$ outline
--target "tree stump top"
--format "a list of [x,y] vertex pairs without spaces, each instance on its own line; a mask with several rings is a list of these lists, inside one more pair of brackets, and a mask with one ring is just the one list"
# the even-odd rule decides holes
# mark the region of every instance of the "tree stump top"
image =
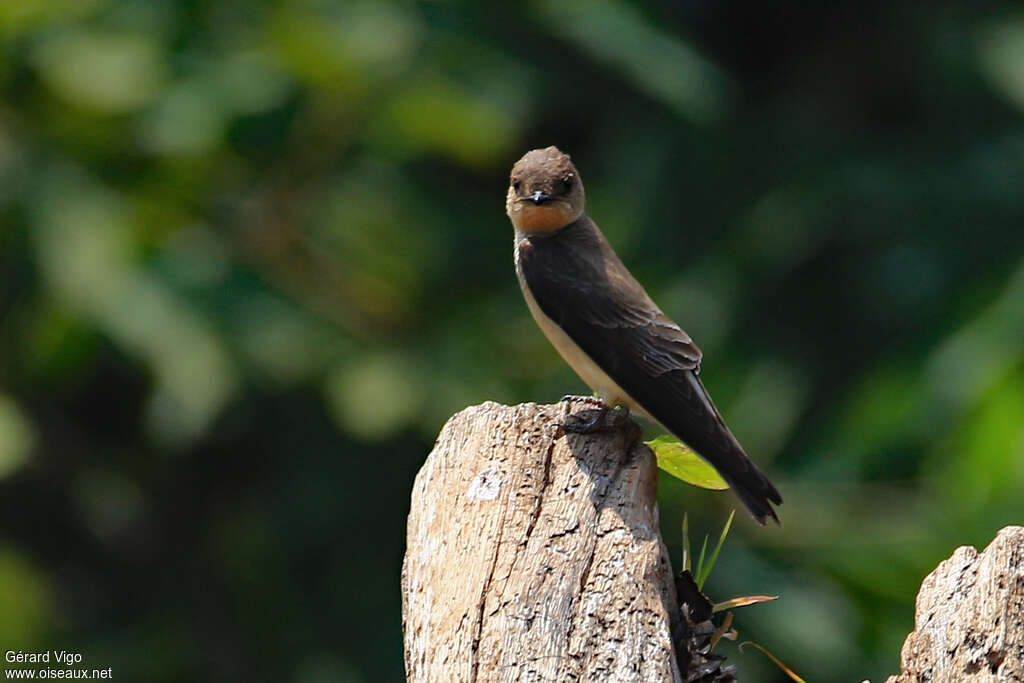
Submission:
[[567,402],[552,406],[529,404],[510,407],[489,403],[468,408],[450,419],[414,482],[402,583],[406,670],[409,681],[529,680],[534,681],[681,681],[671,631],[679,618],[670,563],[658,531],[655,459],[639,438],[636,423],[623,416],[610,413],[606,431],[588,435],[565,434],[556,426],[584,404]]
[[1011,526],[1003,529],[981,554],[968,545],[960,547],[924,579],[916,601],[915,629],[907,638],[902,650],[902,674],[888,678],[887,683],[905,683],[931,681],[1024,681],[1024,526]]

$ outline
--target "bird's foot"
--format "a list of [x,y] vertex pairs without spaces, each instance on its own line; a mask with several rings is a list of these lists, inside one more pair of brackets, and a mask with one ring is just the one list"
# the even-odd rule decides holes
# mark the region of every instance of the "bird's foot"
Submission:
[[572,395],[566,394],[558,402],[567,402],[580,401],[594,406],[601,407],[605,405],[604,402],[601,398],[593,396]]
[[[562,429],[568,433],[581,434],[589,434],[601,430],[604,426],[604,419],[609,409],[605,404],[601,403],[599,408],[595,410],[572,414],[568,416],[565,422],[561,424]],[[589,415],[589,418],[584,418],[584,415]]]

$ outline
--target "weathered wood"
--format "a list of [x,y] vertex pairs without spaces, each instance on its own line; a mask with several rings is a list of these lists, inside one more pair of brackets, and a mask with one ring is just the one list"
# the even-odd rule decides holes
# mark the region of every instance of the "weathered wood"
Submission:
[[681,681],[671,634],[679,617],[669,558],[659,535],[656,502],[656,467],[650,450],[640,442],[634,421],[616,414],[609,415],[610,430],[588,435],[563,434],[555,424],[590,406],[578,402],[546,406],[531,404],[509,407],[488,403],[463,410],[449,421],[416,479],[412,499],[402,583],[406,673],[409,681]]
[[902,650],[902,674],[888,678],[887,683],[978,681],[1024,681],[1024,526],[1005,527],[979,556],[974,547],[960,547],[925,578],[917,598],[915,616],[915,631],[908,636]]

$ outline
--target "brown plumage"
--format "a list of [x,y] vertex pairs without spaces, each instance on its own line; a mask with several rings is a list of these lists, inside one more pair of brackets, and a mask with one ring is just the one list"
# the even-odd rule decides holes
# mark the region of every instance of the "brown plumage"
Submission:
[[517,274],[529,308],[545,334],[582,379],[610,405],[622,405],[656,420],[713,466],[721,474],[755,518],[763,524],[768,517],[778,520],[771,503],[782,504],[782,496],[747,456],[725,424],[698,376],[703,355],[687,334],[658,308],[622,263],[597,226],[584,212],[585,196],[581,180],[569,157],[554,147],[528,152],[513,168],[505,207],[516,229],[515,256]]

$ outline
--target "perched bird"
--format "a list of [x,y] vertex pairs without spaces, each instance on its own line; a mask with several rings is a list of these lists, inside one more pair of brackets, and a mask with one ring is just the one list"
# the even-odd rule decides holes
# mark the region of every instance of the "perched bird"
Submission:
[[698,376],[703,355],[688,335],[662,312],[620,260],[593,220],[586,214],[583,182],[569,157],[553,146],[528,152],[512,168],[505,209],[515,229],[515,267],[528,308],[544,333],[572,368],[602,399],[598,416],[573,431],[590,431],[611,404],[621,406],[656,420],[719,471],[756,520],[763,525],[769,516],[778,521],[773,505],[783,503],[779,492],[748,457],[723,420]]

